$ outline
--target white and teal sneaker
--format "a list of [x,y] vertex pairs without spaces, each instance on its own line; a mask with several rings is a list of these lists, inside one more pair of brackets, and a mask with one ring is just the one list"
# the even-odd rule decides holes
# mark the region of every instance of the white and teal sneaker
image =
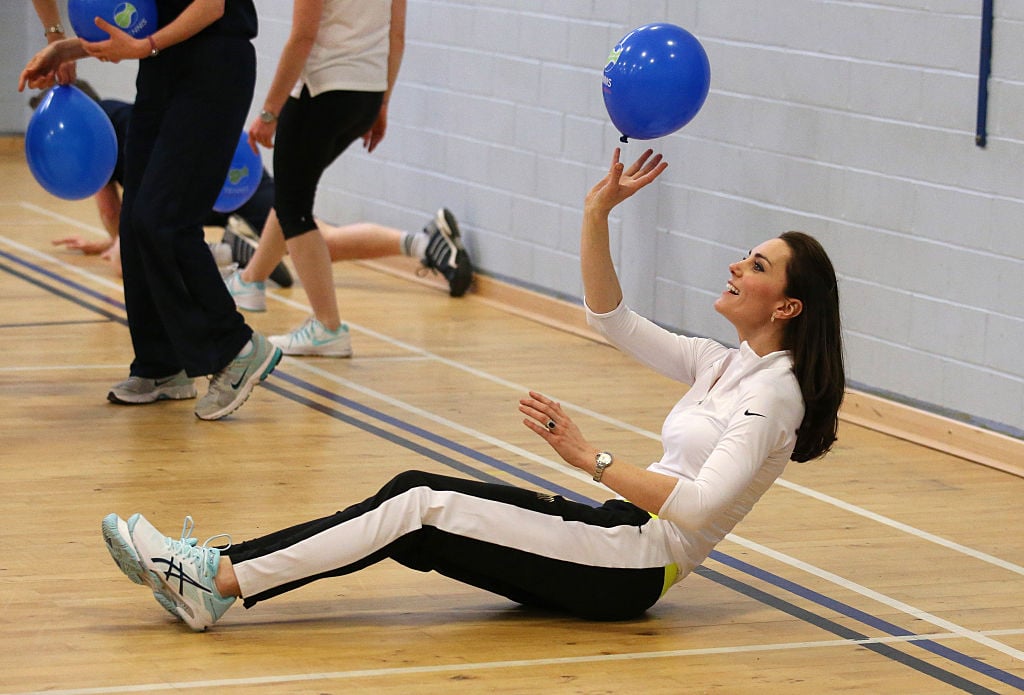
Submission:
[[202,546],[197,546],[194,539],[188,537],[192,528],[192,517],[186,517],[181,539],[175,540],[162,534],[140,514],[134,514],[125,522],[110,514],[104,521],[103,527],[108,548],[116,563],[132,581],[149,585],[160,603],[196,631],[202,631],[217,621],[234,604],[235,596],[222,597],[217,590],[214,580],[219,566],[221,549],[209,546],[210,541],[219,536],[210,537]]
[[335,330],[330,330],[314,316],[310,316],[302,325],[285,335],[272,336],[268,339],[286,355],[305,356],[349,357],[352,355],[351,339],[348,326],[343,323]]
[[[127,521],[112,513],[104,518],[101,524],[102,532],[107,548],[115,562],[124,574],[134,583],[149,586],[153,591],[154,597],[163,608],[180,621],[174,600],[163,592],[158,576],[148,571],[142,564],[131,540],[131,531],[140,516],[136,514]],[[186,540],[194,545],[195,539]]]
[[254,312],[266,312],[266,293],[265,282],[255,281],[251,283],[245,282],[241,277],[241,270],[236,268],[224,278],[225,284],[237,307],[242,310]]

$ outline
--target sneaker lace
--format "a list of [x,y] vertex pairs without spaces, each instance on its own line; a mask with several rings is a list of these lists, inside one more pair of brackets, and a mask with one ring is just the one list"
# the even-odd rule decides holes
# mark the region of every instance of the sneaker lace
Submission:
[[315,316],[309,316],[303,324],[291,332],[291,340],[293,343],[313,340],[315,328],[316,320]]
[[[232,368],[238,360],[237,356],[235,359],[218,372],[208,377],[210,381],[210,388],[213,389],[218,387],[225,381],[230,382]],[[186,517],[186,523],[191,523],[191,517]],[[253,345],[253,349],[255,349],[255,345]]]
[[210,548],[210,542],[223,537],[227,539],[227,544],[216,549],[223,551],[228,549],[233,545],[232,537],[226,533],[217,534],[210,537],[199,547],[197,539],[191,535],[195,525],[192,517],[188,514],[184,520],[180,540],[169,539],[168,542],[173,551],[191,559],[201,566],[206,557],[207,552]]

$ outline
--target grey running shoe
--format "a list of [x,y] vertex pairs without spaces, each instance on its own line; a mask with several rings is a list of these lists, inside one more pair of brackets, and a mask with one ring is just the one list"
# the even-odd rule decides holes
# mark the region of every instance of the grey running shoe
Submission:
[[285,335],[272,336],[268,339],[286,355],[305,356],[347,357],[352,356],[351,339],[348,327],[344,322],[334,331],[327,329],[325,325],[311,315],[302,325]]
[[133,376],[111,387],[107,397],[108,401],[118,404],[127,405],[147,404],[162,400],[180,400],[196,398],[197,393],[193,380],[187,376],[185,372],[181,371],[171,376],[156,378]]
[[[233,261],[237,263],[240,268],[246,267],[252,259],[259,242],[259,235],[245,219],[237,215],[230,215],[221,242],[230,246]],[[287,266],[282,260],[272,271],[269,278],[279,286],[283,288],[291,287],[293,283],[293,278]]]
[[274,346],[261,334],[254,332],[250,343],[223,369],[212,377],[207,394],[196,404],[195,415],[204,420],[215,420],[223,418],[237,409],[247,400],[253,388],[269,376],[281,359],[282,353],[280,349]]
[[446,208],[441,208],[433,219],[422,230],[430,236],[425,257],[421,262],[424,268],[440,273],[448,280],[451,297],[461,297],[471,285],[473,274],[473,267],[467,252],[462,243],[458,225],[454,215]]

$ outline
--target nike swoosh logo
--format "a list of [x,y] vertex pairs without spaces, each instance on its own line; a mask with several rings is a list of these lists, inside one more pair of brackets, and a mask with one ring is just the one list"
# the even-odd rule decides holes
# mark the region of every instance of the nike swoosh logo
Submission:
[[158,379],[154,380],[154,385],[158,387],[164,385],[173,381],[176,377],[176,375],[174,376],[162,379]]
[[748,416],[767,417],[764,415],[759,413],[753,412],[748,409],[744,412],[744,416]]
[[232,388],[237,389],[244,381],[249,371],[247,367],[240,376],[238,380],[237,380],[232,384]]

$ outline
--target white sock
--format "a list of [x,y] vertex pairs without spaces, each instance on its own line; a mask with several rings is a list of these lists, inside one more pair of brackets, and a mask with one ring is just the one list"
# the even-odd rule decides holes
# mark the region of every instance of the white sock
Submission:
[[429,240],[429,236],[423,232],[412,233],[406,232],[402,244],[402,248],[405,255],[416,258],[421,259],[425,258],[427,248]]

